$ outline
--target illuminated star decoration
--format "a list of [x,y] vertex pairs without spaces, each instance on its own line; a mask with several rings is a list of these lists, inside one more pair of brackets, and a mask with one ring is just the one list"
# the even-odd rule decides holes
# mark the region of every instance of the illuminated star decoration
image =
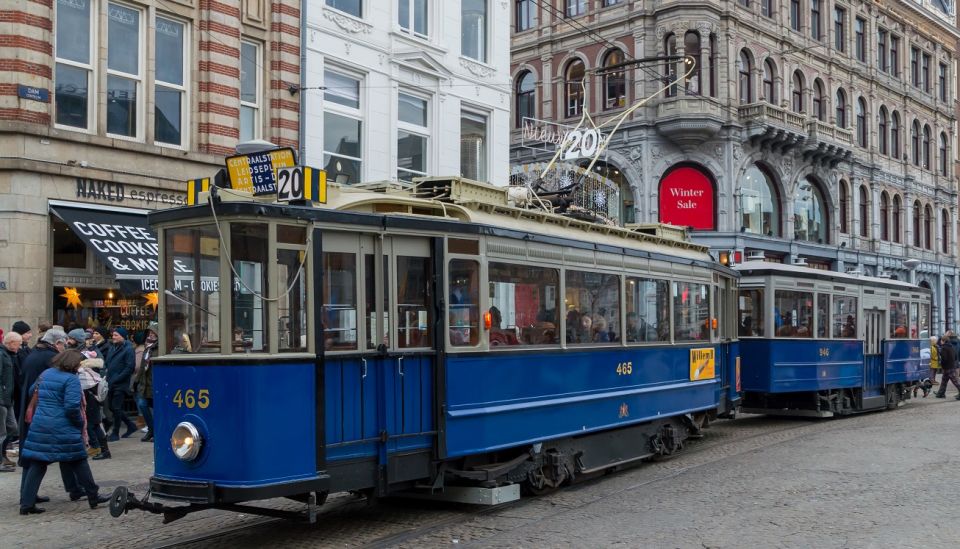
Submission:
[[59,296],[66,298],[67,303],[67,307],[71,307],[78,309],[82,304],[80,299],[80,295],[76,288],[64,287],[65,293]]
[[146,301],[145,306],[152,307],[156,310],[158,306],[158,292],[151,292],[142,296]]

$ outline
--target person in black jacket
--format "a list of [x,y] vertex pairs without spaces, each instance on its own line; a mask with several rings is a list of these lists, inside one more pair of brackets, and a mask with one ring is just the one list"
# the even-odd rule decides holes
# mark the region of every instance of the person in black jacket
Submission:
[[111,335],[111,344],[104,358],[107,381],[109,389],[108,396],[108,401],[113,414],[112,433],[108,440],[117,442],[120,438],[119,434],[121,422],[128,427],[122,438],[126,438],[137,432],[137,426],[127,415],[123,409],[125,399],[131,395],[131,378],[135,370],[135,353],[133,345],[127,338],[127,330],[121,327],[115,327]]
[[960,400],[960,380],[957,375],[957,353],[949,337],[946,334],[941,340],[940,356],[939,356],[942,373],[942,379],[938,390],[934,397],[939,398],[945,398],[946,389],[948,379],[958,390],[958,394],[955,399]]

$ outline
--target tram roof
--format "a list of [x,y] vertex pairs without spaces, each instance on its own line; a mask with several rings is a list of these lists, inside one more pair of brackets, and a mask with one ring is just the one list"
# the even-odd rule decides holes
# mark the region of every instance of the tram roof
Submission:
[[[505,188],[447,177],[451,181],[464,184],[468,192],[443,199],[418,197],[416,188],[389,182],[351,186],[329,185],[327,203],[315,207],[286,205],[241,197],[220,191],[224,199],[217,207],[217,216],[257,215],[275,218],[367,226],[385,230],[406,230],[415,229],[460,234],[480,234],[623,254],[661,256],[667,260],[686,259],[694,263],[735,274],[715,261],[707,252],[708,248],[699,244],[622,227],[585,221],[537,209],[520,208],[498,200]],[[210,218],[209,209],[204,205],[151,212],[149,219],[151,225]],[[442,181],[434,177],[431,182]]]
[[762,261],[748,261],[733,267],[744,276],[772,276],[776,275],[838,282],[841,281],[852,284],[861,285],[878,286],[909,291],[930,292],[931,290],[906,282],[887,278],[875,277],[815,269],[798,265],[784,264]]

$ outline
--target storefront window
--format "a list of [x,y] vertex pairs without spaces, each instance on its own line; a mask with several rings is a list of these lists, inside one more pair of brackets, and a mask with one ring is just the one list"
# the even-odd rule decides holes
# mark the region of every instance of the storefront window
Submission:
[[832,331],[834,338],[857,338],[857,298],[846,296],[833,296]]
[[558,344],[559,310],[558,306],[559,270],[549,268],[501,263],[489,263],[489,278],[491,302],[502,314],[502,324],[505,331],[513,331],[514,337],[507,339],[505,344],[514,345],[539,345]]
[[816,184],[808,179],[800,183],[794,205],[794,239],[803,241],[823,243],[828,243],[827,220],[824,199]]
[[169,229],[165,231],[165,249],[163,266],[166,280],[165,305],[166,338],[165,351],[173,353],[220,353],[220,328],[219,309],[221,301],[221,290],[219,286],[219,266],[220,244],[216,228],[211,226],[196,228]]
[[908,338],[909,304],[907,302],[891,301],[889,306],[890,314],[890,337],[894,339]]
[[812,338],[813,312],[813,294],[808,292],[775,290],[774,313],[775,331],[777,337]]
[[[449,334],[451,346],[475,346],[479,344],[480,331],[479,326],[480,317],[479,310],[479,264],[476,260],[454,259],[449,262],[449,287],[450,291],[448,309]],[[502,330],[502,314],[495,306],[489,310],[491,320],[490,331],[491,346],[498,339]]]
[[602,343],[616,342],[620,340],[620,328],[619,324],[620,312],[619,298],[620,294],[620,279],[617,275],[568,270],[565,274],[566,338],[567,344]]
[[626,304],[627,308],[625,334],[626,342],[670,342],[669,291],[669,285],[667,281],[635,278],[628,278],[626,288]]
[[709,339],[709,289],[706,285],[686,282],[674,282],[673,287],[673,312],[675,341],[679,342],[686,341],[701,341]]
[[749,233],[773,236],[780,236],[779,202],[771,180],[767,173],[755,164],[747,168],[741,187],[741,228]]
[[740,291],[738,309],[739,313],[738,326],[738,335],[741,337],[763,337],[765,328],[764,315],[764,289],[745,289]]
[[53,264],[55,268],[87,269],[87,263],[86,254],[87,248],[83,240],[74,233],[67,224],[58,219],[52,218],[53,235],[52,239],[53,253]]

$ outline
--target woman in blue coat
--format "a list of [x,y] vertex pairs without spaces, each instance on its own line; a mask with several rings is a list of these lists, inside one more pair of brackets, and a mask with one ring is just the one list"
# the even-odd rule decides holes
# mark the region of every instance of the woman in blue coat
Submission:
[[22,443],[21,456],[26,470],[21,488],[20,515],[41,513],[45,510],[35,506],[38,490],[49,463],[60,462],[63,467],[71,471],[86,494],[91,508],[110,499],[106,496],[99,496],[99,489],[93,478],[87,459],[84,437],[84,401],[77,371],[85,356],[78,351],[68,350],[56,356],[52,361],[53,368],[45,370],[28,394],[32,395],[34,388],[38,388],[38,400],[26,440]]

